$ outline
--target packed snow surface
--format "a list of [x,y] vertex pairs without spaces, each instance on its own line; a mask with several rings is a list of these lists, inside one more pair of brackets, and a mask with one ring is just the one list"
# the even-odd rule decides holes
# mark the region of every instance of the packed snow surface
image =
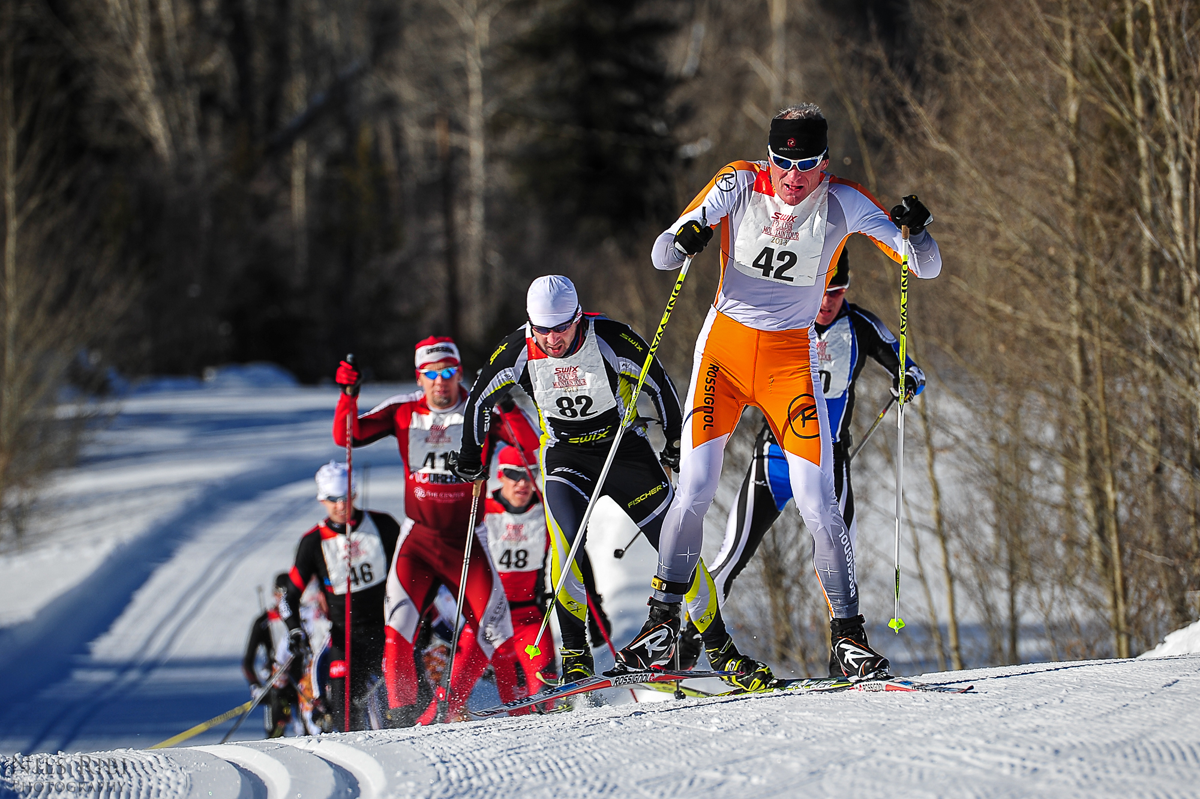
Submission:
[[[335,391],[301,387],[267,374],[237,373],[200,382],[180,381],[133,393],[78,467],[58,476],[34,520],[24,548],[0,555],[0,796],[309,799],[325,797],[536,797],[1051,796],[1200,796],[1200,654],[1124,661],[1041,664],[923,676],[926,681],[976,688],[968,694],[763,695],[675,701],[665,694],[641,692],[642,704],[631,704],[629,691],[608,692],[609,706],[563,713],[407,730],[262,741],[258,717],[247,720],[231,744],[218,745],[227,722],[175,749],[146,751],[147,747],[245,701],[247,690],[238,665],[251,620],[258,612],[256,589],[289,565],[299,535],[321,517],[311,477],[321,463],[341,455],[329,435]],[[643,621],[653,552],[640,540],[620,562],[602,555],[627,542],[633,528],[611,508],[601,507],[589,537],[600,585],[622,641]],[[403,475],[391,440],[355,452],[356,466],[370,469],[364,504],[400,515]],[[364,393],[364,408],[399,389],[375,386]]]
[[1094,797],[1117,796],[1195,797],[1200,790],[1200,656],[1167,659],[1044,664],[925,676],[929,681],[975,686],[976,694],[911,694],[759,695],[634,705],[399,731],[385,731],[149,752],[126,750],[90,755],[35,756],[6,762],[1,780],[20,797],[99,796],[104,785],[119,781],[123,796],[268,797],[510,797],[558,799],[565,796],[695,797],[952,796]]

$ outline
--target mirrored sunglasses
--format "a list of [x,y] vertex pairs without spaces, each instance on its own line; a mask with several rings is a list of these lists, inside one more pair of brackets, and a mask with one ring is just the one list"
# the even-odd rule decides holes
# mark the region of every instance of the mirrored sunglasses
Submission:
[[768,146],[768,151],[770,159],[774,165],[785,171],[789,171],[794,168],[801,172],[805,172],[810,171],[818,166],[825,158],[827,154],[827,150],[821,154],[815,157],[800,159],[789,159],[776,154]]
[[522,480],[529,480],[529,475],[525,469],[509,468],[502,468],[499,470],[501,475],[511,480],[518,482]]
[[329,502],[336,504],[339,503],[345,503],[346,499],[345,494],[340,496],[332,497],[325,497],[321,500]]
[[451,379],[457,372],[459,367],[448,367],[441,370],[426,370],[421,373],[428,379],[432,381],[437,379],[440,375],[441,379],[447,380]]
[[582,314],[581,308],[579,308],[571,320],[555,326],[545,327],[533,324],[530,320],[530,327],[535,332],[542,335],[547,335],[552,332],[561,334],[566,332],[573,324],[579,320]]

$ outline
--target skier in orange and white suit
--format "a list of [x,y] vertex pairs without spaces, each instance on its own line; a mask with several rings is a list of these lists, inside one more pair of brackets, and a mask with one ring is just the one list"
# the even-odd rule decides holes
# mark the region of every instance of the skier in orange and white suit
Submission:
[[[786,455],[796,507],[814,539],[814,565],[830,608],[833,652],[845,674],[857,678],[888,673],[889,661],[868,647],[859,610],[853,547],[835,497],[830,430],[823,395],[812,379],[819,369],[812,327],[833,269],[849,236],[861,232],[896,262],[902,259],[901,225],[909,226],[914,254],[909,266],[915,276],[930,279],[941,271],[938,245],[924,228],[933,218],[913,194],[889,213],[860,186],[824,173],[828,164],[827,123],[817,106],[805,104],[786,109],[772,121],[766,161],[736,161],[723,168],[654,244],[653,263],[661,271],[680,267],[687,256],[699,253],[713,236],[711,225],[720,224],[721,278],[717,294],[697,341],[685,413],[678,490],[665,519],[649,622],[624,652],[634,661],[655,662],[655,652],[642,651],[665,638],[654,631],[664,627],[678,631],[678,604],[699,560],[705,515],[717,490],[725,445],[747,404],[761,409]],[[719,669],[736,651],[708,651],[711,666]]]

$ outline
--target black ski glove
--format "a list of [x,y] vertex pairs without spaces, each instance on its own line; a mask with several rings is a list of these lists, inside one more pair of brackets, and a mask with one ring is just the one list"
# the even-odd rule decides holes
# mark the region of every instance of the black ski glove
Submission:
[[507,414],[513,412],[517,407],[514,399],[512,398],[511,393],[507,393],[496,402],[496,407],[502,412]]
[[674,442],[668,442],[660,453],[660,463],[666,468],[677,473],[679,470],[681,454],[678,441]]
[[296,628],[289,631],[289,649],[294,659],[303,659],[308,650],[308,644],[307,637],[302,628]]
[[681,226],[675,235],[674,246],[677,251],[686,256],[693,256],[701,252],[713,237],[714,233],[712,228],[692,219]]
[[476,459],[474,463],[460,461],[461,453],[452,451],[446,454],[446,464],[447,468],[465,482],[474,482],[487,477],[487,468]]
[[891,209],[890,218],[898,227],[907,226],[911,235],[916,235],[922,232],[926,226],[932,223],[933,217],[927,208],[919,201],[918,197],[914,194],[903,197],[900,205],[895,206]]
[[[917,365],[912,365],[906,370],[905,377],[905,403],[910,401],[923,390],[925,383],[925,377],[923,371]],[[893,376],[893,384],[891,390],[893,396],[899,398],[899,375]]]

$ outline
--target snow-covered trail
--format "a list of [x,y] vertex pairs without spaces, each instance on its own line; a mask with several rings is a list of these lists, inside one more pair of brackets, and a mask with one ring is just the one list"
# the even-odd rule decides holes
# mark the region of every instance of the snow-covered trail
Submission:
[[563,796],[694,797],[899,796],[1020,797],[1200,796],[1200,656],[1151,660],[1042,664],[927,676],[928,681],[975,684],[977,693],[960,695],[910,694],[765,695],[600,708],[547,717],[525,717],[402,731],[364,733],[153,752],[122,751],[92,755],[39,756],[4,763],[0,784],[20,796],[96,796],[107,778],[118,777],[125,796],[264,797],[510,797],[558,799]]
[[[136,394],[124,401],[115,422],[98,437],[79,466],[58,476],[24,550],[0,556],[0,688],[0,753],[74,751],[149,746],[244,702],[249,694],[239,666],[250,623],[260,613],[256,588],[269,590],[275,573],[289,569],[299,536],[323,516],[311,478],[320,464],[344,454],[330,439],[335,390],[271,384],[268,375],[250,374],[222,385]],[[596,556],[596,572],[620,638],[628,638],[641,620],[655,555],[643,539],[620,562]],[[365,476],[365,504],[398,516],[403,513],[403,473],[393,439],[356,451],[355,466]],[[600,554],[625,544],[635,528],[611,506],[599,508],[590,546]],[[365,408],[410,386],[369,386],[359,404]],[[262,736],[258,714],[239,730],[241,740]],[[229,727],[229,722],[195,739],[196,743],[216,743]],[[607,653],[598,653],[602,668],[612,662]]]

